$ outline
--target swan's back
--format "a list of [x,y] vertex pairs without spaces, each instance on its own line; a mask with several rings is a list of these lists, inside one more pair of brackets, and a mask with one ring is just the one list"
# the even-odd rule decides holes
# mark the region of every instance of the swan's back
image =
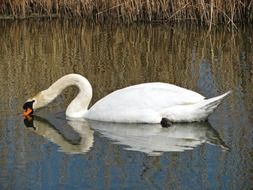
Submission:
[[104,121],[117,122],[148,123],[159,123],[161,118],[161,112],[163,109],[177,105],[182,105],[198,103],[205,98],[203,96],[195,92],[171,84],[163,83],[145,83],[143,84],[136,85],[117,90],[110,94],[106,96],[93,105],[87,113],[85,118]]

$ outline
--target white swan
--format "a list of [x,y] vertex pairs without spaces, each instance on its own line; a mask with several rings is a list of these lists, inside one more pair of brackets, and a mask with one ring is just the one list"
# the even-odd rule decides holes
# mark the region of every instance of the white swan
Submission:
[[67,108],[66,112],[66,116],[70,118],[83,118],[95,120],[111,122],[134,123],[159,123],[166,117],[165,121],[178,122],[189,122],[206,120],[209,114],[211,114],[224,98],[226,96],[230,93],[230,91],[222,95],[213,98],[207,99],[203,96],[195,92],[171,84],[154,82],[156,83],[145,83],[127,87],[113,92],[103,98],[96,103],[88,110],[88,107],[92,97],[92,88],[88,80],[84,77],[78,74],[68,74],[59,79],[47,89],[40,92],[35,96],[26,101],[23,107],[25,109],[24,116],[32,114],[33,110],[43,107],[53,101],[66,87],[74,85],[79,88],[79,93],[72,101]]

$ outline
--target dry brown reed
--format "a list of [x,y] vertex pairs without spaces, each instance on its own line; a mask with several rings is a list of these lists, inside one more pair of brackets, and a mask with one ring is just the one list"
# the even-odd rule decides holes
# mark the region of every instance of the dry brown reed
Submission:
[[253,19],[253,0],[178,0],[100,0],[0,0],[0,14],[2,18],[10,17],[11,18],[47,17],[69,17],[76,17],[99,22],[112,21],[122,23],[128,23],[144,21],[147,22],[189,22],[209,26],[210,29],[215,24],[226,24],[234,26],[237,23],[241,23],[245,24],[252,23]]

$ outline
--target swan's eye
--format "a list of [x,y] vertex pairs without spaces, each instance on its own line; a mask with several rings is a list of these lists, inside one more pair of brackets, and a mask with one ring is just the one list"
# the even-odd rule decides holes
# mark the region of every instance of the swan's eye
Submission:
[[27,102],[23,105],[24,112],[23,113],[24,117],[25,116],[31,115],[33,112],[33,103],[36,101],[34,100],[31,101]]

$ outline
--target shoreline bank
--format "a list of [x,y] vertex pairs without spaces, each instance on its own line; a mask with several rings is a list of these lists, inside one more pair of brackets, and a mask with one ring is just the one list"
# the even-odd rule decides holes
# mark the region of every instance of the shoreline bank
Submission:
[[96,23],[104,23],[108,22],[115,23],[126,23],[126,24],[139,22],[156,23],[192,23],[211,28],[215,25],[226,25],[236,27],[236,25],[253,25],[253,0],[240,0],[242,1],[229,0],[225,2],[221,0],[209,0],[205,1],[201,0],[150,0],[116,0],[108,0],[104,1],[96,0],[70,0],[62,2],[63,1],[49,0],[28,0],[14,1],[0,0],[0,19],[15,19],[46,18],[67,18],[84,19],[84,20]]

